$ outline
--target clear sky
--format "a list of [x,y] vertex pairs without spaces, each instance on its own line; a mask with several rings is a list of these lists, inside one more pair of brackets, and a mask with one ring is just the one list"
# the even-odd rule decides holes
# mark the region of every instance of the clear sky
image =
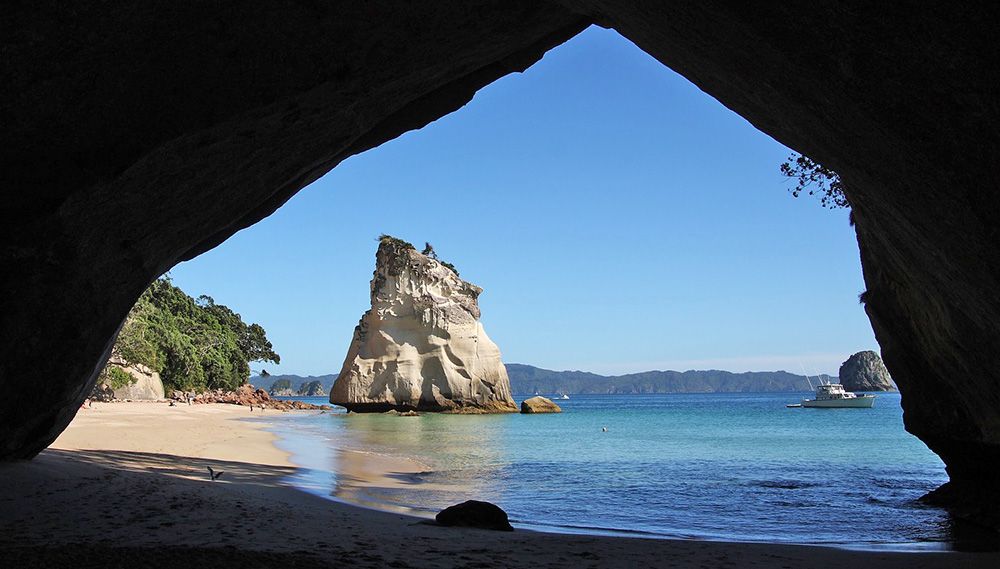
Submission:
[[170,271],[175,283],[191,295],[207,294],[264,327],[282,358],[281,366],[263,365],[272,373],[322,374],[339,372],[358,318],[367,307],[378,234],[388,233],[421,245],[427,241],[467,279],[486,289],[480,299],[484,326],[509,362],[610,374],[663,369],[785,370],[832,373],[853,351],[878,348],[857,295],[864,290],[856,241],[845,210],[824,210],[814,198],[793,198],[777,167],[791,152],[614,32],[593,27],[550,53],[525,73],[508,76],[480,91],[464,109],[345,162],[297,195],[272,216],[234,236],[219,247]]

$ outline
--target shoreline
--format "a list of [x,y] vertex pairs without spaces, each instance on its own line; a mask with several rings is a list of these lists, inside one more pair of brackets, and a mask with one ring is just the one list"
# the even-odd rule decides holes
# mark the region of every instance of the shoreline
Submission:
[[[999,553],[862,551],[826,546],[566,534],[519,530],[511,533],[434,526],[419,518],[360,507],[312,495],[292,485],[297,470],[262,421],[244,421],[251,415],[246,408],[228,405],[171,407],[149,403],[114,403],[83,411],[55,445],[33,461],[0,465],[0,550],[23,566],[73,566],[80,561],[64,553],[83,543],[90,562],[105,555],[112,559],[214,559],[218,550],[227,552],[219,567],[257,567],[248,558],[297,560],[304,567],[351,559],[357,567],[426,567],[481,566],[536,567],[732,566],[833,568],[855,563],[868,567],[916,568],[949,567],[992,567],[1000,565]],[[226,473],[217,481],[210,481],[206,468],[209,464]]]
[[[344,473],[350,481],[345,484],[337,482],[337,493],[331,493],[329,485],[319,486],[310,483],[312,476],[303,473],[317,473],[321,476],[328,471],[315,462],[315,457],[332,449],[322,448],[309,438],[307,433],[279,429],[277,422],[269,424],[267,430],[276,436],[275,445],[288,454],[289,463],[297,468],[300,474],[294,476],[293,486],[327,500],[377,511],[406,515],[422,519],[433,519],[435,512],[404,504],[379,500],[365,490],[405,487],[411,484],[429,486],[425,481],[404,482],[400,479],[407,475],[422,474],[435,468],[424,462],[422,458],[346,448],[334,442],[336,454],[356,460],[339,460],[333,476]],[[539,533],[562,535],[595,536],[625,539],[675,540],[735,544],[769,544],[812,547],[825,547],[855,551],[916,553],[956,551],[952,542],[939,541],[885,542],[846,541],[810,542],[740,539],[728,539],[723,537],[659,533],[652,531],[606,527],[546,524],[524,520],[511,520],[512,525],[517,529]]]

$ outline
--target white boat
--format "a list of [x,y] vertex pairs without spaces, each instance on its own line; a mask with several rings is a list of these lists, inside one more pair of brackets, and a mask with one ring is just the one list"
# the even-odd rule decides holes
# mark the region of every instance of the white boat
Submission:
[[841,384],[827,383],[817,385],[815,399],[802,399],[801,407],[826,408],[870,408],[874,405],[875,395],[867,394],[857,395],[852,392],[846,391]]
[[554,399],[563,400],[568,400],[570,397],[566,394],[561,394],[555,397],[554,398]]

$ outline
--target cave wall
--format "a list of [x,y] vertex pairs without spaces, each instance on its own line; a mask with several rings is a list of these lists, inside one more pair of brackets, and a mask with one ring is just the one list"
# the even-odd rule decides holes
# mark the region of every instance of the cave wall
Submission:
[[12,9],[1,24],[4,49],[0,79],[4,200],[0,236],[5,294],[0,307],[0,387],[34,379],[37,388],[0,401],[0,458],[29,457],[47,445],[71,419],[125,313],[149,281],[174,264],[204,251],[267,215],[304,186],[346,158],[461,107],[483,85],[528,65],[592,21],[615,29],[771,136],[837,170],[844,179],[853,208],[866,283],[866,306],[886,362],[903,395],[905,425],[944,459],[953,482],[983,488],[1000,467],[1000,384],[994,355],[1000,353],[998,274],[998,149],[1000,58],[993,37],[998,8],[984,2],[941,5],[817,1],[805,4],[564,0],[558,2],[441,2],[419,5],[270,0],[258,3],[118,2],[72,6],[50,0]]
[[0,387],[7,396],[0,398],[0,459],[28,458],[45,448],[68,424],[91,387],[121,322],[146,285],[173,265],[201,253],[274,211],[297,191],[345,159],[459,108],[481,87],[506,74],[523,69],[586,26],[586,20],[558,6],[509,0],[443,1],[418,5],[367,2],[270,0],[251,3],[232,1],[201,2],[153,1],[138,4],[121,0],[98,3],[41,2],[7,7],[0,24],[3,60],[0,76],[0,163],[4,198],[0,218],[0,285]]

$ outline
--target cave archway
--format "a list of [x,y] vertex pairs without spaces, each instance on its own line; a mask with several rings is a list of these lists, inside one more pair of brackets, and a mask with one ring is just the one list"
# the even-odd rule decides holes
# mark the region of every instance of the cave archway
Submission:
[[[724,2],[651,4],[614,1],[508,2],[446,2],[412,8],[275,0],[254,6],[153,4],[126,10],[123,3],[67,7],[55,2],[15,8],[5,22],[1,122],[5,125],[3,230],[0,380],[12,395],[0,402],[0,459],[29,458],[49,444],[68,423],[93,381],[121,319],[146,285],[173,264],[201,253],[275,210],[301,188],[344,159],[461,107],[483,85],[528,65],[593,22],[613,28],[771,136],[837,170],[849,187],[867,287],[866,306],[886,361],[903,394],[906,427],[946,461],[953,488],[967,495],[990,492],[1000,461],[1000,379],[993,358],[1000,350],[997,168],[1000,68],[992,32],[998,8],[984,4],[912,8],[826,2],[800,6],[732,6]],[[35,377],[30,393],[13,387]]]

